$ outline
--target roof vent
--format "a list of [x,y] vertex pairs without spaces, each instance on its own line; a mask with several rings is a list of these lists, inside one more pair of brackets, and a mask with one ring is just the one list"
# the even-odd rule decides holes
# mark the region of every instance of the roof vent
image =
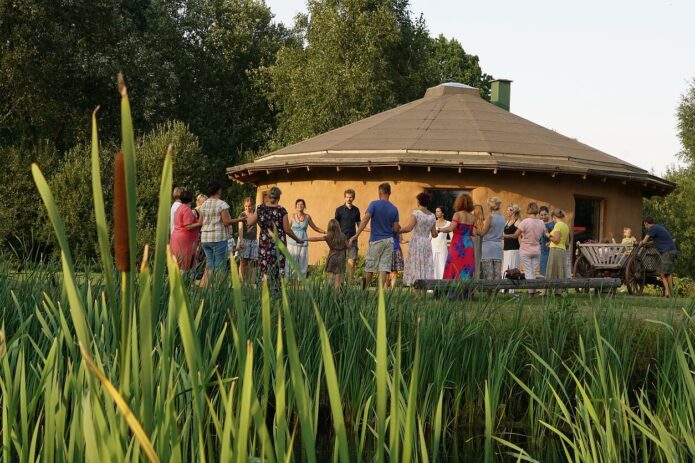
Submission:
[[425,94],[425,98],[456,94],[468,94],[480,96],[479,90],[476,88],[465,84],[454,82],[447,82],[428,89]]

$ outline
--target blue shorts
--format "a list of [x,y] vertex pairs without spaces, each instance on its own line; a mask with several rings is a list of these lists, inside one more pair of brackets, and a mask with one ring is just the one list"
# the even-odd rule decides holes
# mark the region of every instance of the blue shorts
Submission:
[[208,242],[202,243],[202,247],[205,253],[207,268],[213,270],[223,268],[225,268],[226,263],[228,242],[226,241],[212,242]]

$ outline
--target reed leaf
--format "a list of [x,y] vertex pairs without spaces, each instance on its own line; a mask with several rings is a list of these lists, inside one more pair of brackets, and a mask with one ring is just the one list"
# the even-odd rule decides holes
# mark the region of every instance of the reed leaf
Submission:
[[243,378],[242,389],[239,407],[237,448],[236,451],[236,463],[245,463],[248,459],[247,451],[249,434],[249,428],[251,421],[251,414],[253,383],[253,350],[252,343],[248,340],[246,348],[246,364],[244,369]]
[[164,291],[165,283],[165,271],[167,266],[166,259],[166,251],[170,235],[170,230],[169,226],[171,205],[171,195],[173,183],[173,146],[169,145],[165,156],[159,192],[159,201],[157,214],[156,241],[154,251],[154,256],[152,282],[153,286],[152,291],[152,301],[149,310],[151,312],[150,321],[146,326],[141,326],[141,329],[146,329],[153,333],[154,327],[151,320],[158,320],[159,308]]
[[[378,301],[377,316],[376,339],[376,361],[375,370],[376,392],[376,417],[377,439],[376,460],[381,463],[385,461],[384,451],[386,444],[385,439],[386,425],[387,391],[388,387],[387,380],[387,358],[388,352],[386,328],[386,310],[383,286],[378,283]],[[406,455],[404,451],[403,457],[405,462],[410,460],[405,459]]]
[[98,105],[92,114],[91,162],[92,187],[96,229],[105,284],[110,301],[115,301],[116,293],[116,286],[113,268],[113,261],[110,249],[110,241],[106,216],[101,176],[101,168],[100,164],[97,119],[96,114],[100,107]]
[[84,307],[77,286],[73,263],[63,224],[58,212],[53,195],[40,169],[36,164],[32,164],[32,174],[37,188],[46,208],[49,219],[52,223],[55,235],[61,250],[61,257],[64,287],[67,294],[70,307],[71,318],[79,341],[87,352],[91,352],[91,342],[92,336],[86,320]]
[[414,357],[413,366],[411,371],[405,425],[403,442],[402,461],[407,462],[411,461],[415,446],[417,430],[416,418],[417,416],[417,403],[420,357],[420,345],[419,336],[417,336]]
[[338,453],[341,462],[346,463],[350,463],[348,440],[345,426],[340,389],[331,347],[328,334],[318,309],[314,307],[315,314],[319,330],[319,334],[321,339],[321,347],[325,378],[329,397],[334,429],[337,437]]
[[113,400],[121,414],[133,433],[138,443],[150,462],[156,463],[160,461],[149,438],[128,405],[117,390],[96,365],[89,354],[81,344],[80,349],[84,361],[88,368],[97,378],[100,381],[107,393]]
[[294,325],[289,308],[286,289],[283,281],[282,289],[282,301],[285,324],[285,334],[287,346],[287,352],[290,368],[290,376],[292,385],[301,427],[301,436],[309,463],[316,463],[316,450],[313,421],[309,396],[301,364],[299,358],[299,352],[296,340]]

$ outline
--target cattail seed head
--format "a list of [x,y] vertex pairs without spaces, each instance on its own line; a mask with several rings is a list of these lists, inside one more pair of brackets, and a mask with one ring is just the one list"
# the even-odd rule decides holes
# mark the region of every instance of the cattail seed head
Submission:
[[118,73],[117,76],[118,87],[119,93],[121,96],[121,98],[128,98],[127,88],[126,86],[124,77],[122,73]]
[[125,182],[125,177],[124,154],[120,151],[115,158],[114,170],[114,246],[116,266],[120,272],[127,272],[131,271],[129,245],[128,222],[128,217]]

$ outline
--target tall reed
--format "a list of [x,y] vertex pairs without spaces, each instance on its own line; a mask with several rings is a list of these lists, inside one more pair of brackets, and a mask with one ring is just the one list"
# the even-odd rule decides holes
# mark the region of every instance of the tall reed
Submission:
[[[546,298],[531,308],[516,300],[501,299],[460,302],[419,297],[407,291],[364,292],[347,288],[339,294],[314,279],[282,284],[279,293],[242,285],[233,263],[229,280],[204,289],[185,280],[167,249],[173,152],[164,154],[155,244],[143,250],[137,267],[136,232],[135,153],[127,88],[119,79],[123,127],[123,201],[115,213],[124,213],[126,238],[116,238],[128,266],[112,257],[99,176],[92,177],[101,266],[99,273],[76,271],[55,201],[38,165],[31,168],[62,253],[59,267],[38,267],[18,276],[0,258],[0,412],[3,461],[327,461],[444,461],[512,459],[516,461],[598,460],[689,461],[695,457],[693,306],[665,308],[663,320],[647,321],[625,314],[618,299]],[[99,172],[96,112],[92,120],[92,171]],[[591,306],[591,315],[583,314],[580,302]]]

